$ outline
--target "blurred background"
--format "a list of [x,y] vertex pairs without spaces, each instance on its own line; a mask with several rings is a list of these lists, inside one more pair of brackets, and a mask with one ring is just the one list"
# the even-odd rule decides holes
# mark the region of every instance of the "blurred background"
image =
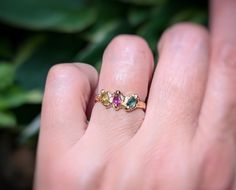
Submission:
[[100,70],[102,53],[110,40],[115,36],[123,33],[136,34],[145,38],[149,43],[156,56],[156,43],[165,29],[172,24],[182,21],[189,21],[202,24],[207,26],[208,8],[207,1],[194,0],[95,0],[0,0],[0,190],[27,190],[32,189],[32,184],[34,169],[38,132],[40,124],[40,114],[41,104],[46,76],[49,68],[56,63],[81,61],[90,64]]

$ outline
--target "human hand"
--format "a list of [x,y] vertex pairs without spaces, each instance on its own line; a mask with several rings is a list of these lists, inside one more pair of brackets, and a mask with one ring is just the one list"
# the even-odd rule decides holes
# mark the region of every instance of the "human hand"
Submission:
[[[100,189],[105,190],[147,190],[151,189],[190,190],[217,190],[236,189],[235,167],[236,159],[235,131],[236,123],[236,24],[236,0],[212,0],[212,8],[210,33],[201,26],[185,23],[175,25],[164,33],[158,45],[159,55],[158,65],[153,76],[154,67],[152,54],[146,42],[141,37],[125,35],[116,37],[109,45],[104,53],[102,67],[99,79],[96,70],[87,64],[63,64],[55,66],[51,69],[48,76],[43,104],[41,125],[38,149],[37,168],[35,179],[35,190],[73,190],[77,189],[84,190]],[[94,104],[94,92],[96,88],[112,91],[119,90],[125,94],[137,93],[142,100],[147,100],[147,112],[138,109],[128,113],[122,110],[107,109],[99,103]]]

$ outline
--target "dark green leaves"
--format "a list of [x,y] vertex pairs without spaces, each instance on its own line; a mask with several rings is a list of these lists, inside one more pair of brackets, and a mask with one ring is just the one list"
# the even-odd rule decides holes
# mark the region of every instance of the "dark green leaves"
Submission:
[[13,83],[13,81],[15,70],[14,66],[11,64],[6,63],[2,62],[0,62],[0,90],[4,90],[5,89]]
[[89,6],[82,1],[70,0],[26,0],[2,0],[0,3],[0,17],[2,21],[12,24],[16,26],[37,30],[43,30],[47,29],[64,32],[71,32],[80,31],[84,29],[90,25],[95,21],[97,13],[95,8],[93,6]]
[[119,0],[121,1],[130,3],[138,5],[159,5],[164,3],[168,1],[166,0]]
[[45,83],[46,76],[49,69],[52,65],[59,63],[67,63],[72,61],[74,57],[77,53],[82,44],[81,41],[76,38],[76,36],[70,35],[55,34],[51,36],[45,34],[43,41],[36,47],[34,51],[32,51],[21,65],[17,68],[16,75],[16,81],[25,89],[30,90],[35,89],[39,89],[43,91]]

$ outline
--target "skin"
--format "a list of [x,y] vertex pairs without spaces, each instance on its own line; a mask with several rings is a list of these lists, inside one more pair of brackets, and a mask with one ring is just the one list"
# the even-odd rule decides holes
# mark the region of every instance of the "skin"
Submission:
[[[189,23],[181,23],[173,26],[166,30],[158,43],[159,59],[157,66],[154,70],[153,56],[146,42],[139,36],[121,35],[113,39],[104,52],[101,72],[99,76],[95,69],[86,64],[60,64],[53,67],[49,72],[43,101],[41,127],[38,146],[37,163],[34,186],[34,190],[99,190],[151,190],[155,189],[168,190],[236,190],[236,145],[235,141],[236,119],[236,10],[236,0],[211,0],[210,32],[202,26]],[[147,111],[137,110],[128,113],[123,110],[106,109],[99,103],[93,104],[96,90],[106,89],[112,92],[118,89],[125,94],[137,93],[141,99],[147,101]]]

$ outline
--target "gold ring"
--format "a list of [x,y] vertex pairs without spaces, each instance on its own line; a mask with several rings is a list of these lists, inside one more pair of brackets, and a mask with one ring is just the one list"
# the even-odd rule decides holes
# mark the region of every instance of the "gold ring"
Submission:
[[145,102],[141,101],[138,95],[136,94],[132,94],[128,96],[126,96],[123,94],[118,90],[117,89],[114,93],[108,92],[110,91],[101,90],[99,94],[96,95],[95,102],[101,102],[106,108],[110,108],[112,107],[117,111],[121,109],[125,109],[125,111],[129,112],[134,110],[137,109],[141,109],[145,110],[146,109],[146,105]]

